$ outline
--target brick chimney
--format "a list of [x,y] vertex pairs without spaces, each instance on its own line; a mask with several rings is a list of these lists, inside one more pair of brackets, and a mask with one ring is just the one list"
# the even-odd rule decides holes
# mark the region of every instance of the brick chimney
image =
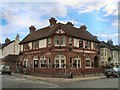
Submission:
[[30,33],[34,32],[36,29],[32,24],[30,28],[29,26]]
[[5,44],[9,43],[10,41],[10,39],[6,38],[5,40]]
[[81,25],[80,29],[85,30],[88,28],[84,25]]
[[66,25],[74,26],[75,25],[71,23],[73,22],[67,22]]
[[55,25],[57,21],[55,18],[51,17],[51,19],[49,19],[50,26]]

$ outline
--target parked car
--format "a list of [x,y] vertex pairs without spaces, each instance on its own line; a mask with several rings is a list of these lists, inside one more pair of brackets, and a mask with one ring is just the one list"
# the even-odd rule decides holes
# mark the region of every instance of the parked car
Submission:
[[105,77],[106,75],[108,79],[110,76],[116,77],[120,77],[120,69],[118,68],[109,68],[105,70]]
[[7,74],[11,75],[11,67],[6,65],[1,65],[0,68],[0,74],[5,75],[3,74]]

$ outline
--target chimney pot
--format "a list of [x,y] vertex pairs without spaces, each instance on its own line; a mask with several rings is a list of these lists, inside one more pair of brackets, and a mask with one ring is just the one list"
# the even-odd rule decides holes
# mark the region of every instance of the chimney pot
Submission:
[[50,26],[51,26],[56,24],[57,20],[54,18],[52,16],[50,20],[49,18]]
[[81,25],[80,29],[85,30],[88,28],[84,25]]
[[34,32],[36,29],[32,24],[30,28],[29,26],[30,33]]
[[74,26],[75,25],[71,23],[73,22],[67,22],[66,25]]

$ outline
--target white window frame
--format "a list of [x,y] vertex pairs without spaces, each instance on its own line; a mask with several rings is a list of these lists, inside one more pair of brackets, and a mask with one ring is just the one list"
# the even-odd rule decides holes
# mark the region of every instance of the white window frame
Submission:
[[33,59],[33,67],[36,67],[34,65],[34,61],[38,61],[38,66],[39,68],[39,63],[38,56],[34,56]]
[[[60,45],[62,46],[66,46],[66,37],[63,35],[61,35],[60,41],[61,41]],[[63,43],[62,44],[62,42],[63,42]]]
[[[86,58],[85,61],[85,68],[92,68],[91,67],[91,59],[90,58]],[[89,60],[90,62],[90,66],[88,67],[86,65],[86,61]]]
[[[73,59],[77,61],[77,66],[77,67],[74,68],[81,68],[81,63],[81,59],[79,55]],[[79,64],[80,64],[80,67],[78,67],[78,65]],[[80,63],[78,63],[79,60],[80,62]]]
[[24,64],[26,68],[27,67],[29,66],[28,63],[28,58],[25,58],[24,61],[23,66]]
[[[60,46],[60,37],[61,36],[57,35],[54,37],[54,45],[56,46]],[[58,40],[58,45],[57,43]]]
[[[62,63],[61,61],[64,60],[64,63],[63,64],[66,64],[66,56],[64,55],[58,54],[60,55],[56,55],[55,58],[55,68],[66,68],[66,66],[62,67]],[[57,59],[59,62],[59,67],[56,67],[57,62],[56,64]],[[62,56],[63,56],[63,57],[62,58]]]
[[[47,59],[46,59],[45,55],[42,55],[40,58],[40,67],[43,68],[47,67],[45,66],[46,67],[42,67],[42,64],[48,65],[47,64]],[[41,63],[43,62],[41,61],[45,61],[46,63]]]

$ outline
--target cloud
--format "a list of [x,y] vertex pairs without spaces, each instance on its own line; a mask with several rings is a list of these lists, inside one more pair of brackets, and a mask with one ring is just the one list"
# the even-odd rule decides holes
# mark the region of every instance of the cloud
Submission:
[[76,6],[79,8],[79,13],[86,13],[94,11],[100,11],[100,10],[104,12],[105,12],[104,16],[114,15],[117,16],[118,14],[118,1],[116,0],[102,1],[98,2],[100,1],[93,2],[95,1],[91,0],[88,2],[83,2],[85,1],[81,2],[84,3],[80,6]]
[[120,29],[120,20],[115,20],[112,22],[112,26],[114,26],[118,28],[119,27]]
[[110,20],[107,19],[98,17],[97,20],[99,21],[106,22]]
[[[2,26],[3,35],[7,36],[11,34],[14,34],[19,32],[23,32],[28,33],[28,27],[32,25],[35,25],[37,29],[44,27],[48,25],[49,25],[47,17],[46,19],[41,18],[46,15],[50,18],[51,16],[55,17],[60,16],[58,17],[63,17],[67,16],[67,11],[66,7],[61,5],[57,3],[50,3],[52,4],[48,3],[4,3],[3,7],[2,5],[1,7],[2,11],[2,15],[0,15],[0,18],[4,18],[7,22],[7,25]],[[27,29],[26,31],[22,31],[26,29]],[[62,8],[57,8],[60,7]]]
[[107,38],[116,37],[120,36],[120,34],[119,33],[116,33],[112,34],[98,34],[95,36]]
[[[69,7],[71,7],[80,13],[85,13],[95,11],[99,11],[101,10],[105,12],[105,16],[112,15],[117,15],[116,0],[110,0],[109,4],[107,0],[107,2],[102,1],[100,2],[94,2],[94,0],[85,0],[87,1],[81,0],[64,0],[62,1],[58,0],[52,1],[54,0],[46,1],[42,2],[44,1],[36,2],[36,3],[34,2],[39,0],[33,0],[35,1],[31,3],[29,2],[25,2],[27,3],[21,2],[22,3],[18,2],[19,3],[13,2],[9,2],[5,3],[5,2],[0,5],[0,11],[2,12],[2,16],[0,13],[0,18],[4,18],[7,22],[7,25],[3,26],[2,27],[3,34],[3,38],[5,37],[12,36],[12,38],[15,34],[19,33],[23,36],[24,34],[24,36],[29,33],[29,26],[34,25],[38,29],[49,25],[49,21],[48,20],[51,16],[54,17],[59,17],[66,18],[68,17],[68,13]],[[82,23],[77,21],[71,20],[70,19],[65,21],[63,20],[59,20],[60,22],[65,23],[68,21],[71,21],[76,24],[80,24]],[[101,18],[100,18],[97,20],[105,21],[105,19]],[[117,25],[114,22],[113,21],[113,26]]]

